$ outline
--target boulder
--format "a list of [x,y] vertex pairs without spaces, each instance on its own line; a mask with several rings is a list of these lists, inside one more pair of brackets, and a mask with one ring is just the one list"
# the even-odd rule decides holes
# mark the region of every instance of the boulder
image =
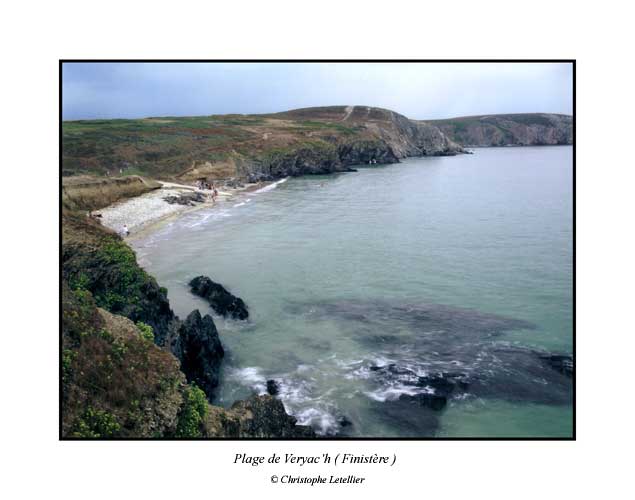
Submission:
[[279,385],[275,380],[271,379],[272,380],[267,380],[266,385],[267,390],[268,394],[272,395],[273,396],[277,395],[279,392]]
[[189,282],[192,293],[206,299],[217,314],[224,316],[228,315],[235,319],[244,320],[248,318],[249,314],[246,305],[242,299],[233,295],[221,285],[212,281],[209,277],[199,276]]

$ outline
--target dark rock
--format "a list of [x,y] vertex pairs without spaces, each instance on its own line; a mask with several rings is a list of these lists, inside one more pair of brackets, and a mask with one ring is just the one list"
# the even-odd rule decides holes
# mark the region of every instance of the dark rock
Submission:
[[245,436],[261,438],[273,437],[284,438],[313,438],[317,436],[310,426],[297,425],[297,418],[287,414],[281,401],[269,395],[262,396],[256,396],[234,403],[230,409],[235,412],[249,414],[250,418],[241,419],[239,433],[241,437]]
[[272,395],[273,396],[277,395],[279,392],[279,385],[275,380],[271,379],[272,380],[267,380],[266,385],[267,390],[268,394]]
[[402,394],[398,399],[405,402],[415,402],[419,405],[437,411],[443,409],[452,393],[457,389],[465,390],[468,386],[465,375],[460,373],[452,373],[444,372],[423,376],[418,376],[411,370],[400,367],[393,363],[383,366],[372,365],[368,368],[387,381],[397,380],[404,385],[420,388],[423,391],[415,394]]
[[342,416],[338,419],[338,423],[340,427],[348,427],[353,425],[353,422],[350,420],[345,416]]
[[422,406],[433,410],[438,411],[442,410],[447,404],[447,397],[442,395],[423,393],[412,395],[402,394],[399,398],[400,401],[409,402],[415,402]]
[[549,366],[555,370],[569,377],[572,377],[574,369],[573,360],[572,356],[566,355],[547,354],[545,355],[539,355],[539,358],[545,362]]
[[189,382],[195,382],[206,394],[211,401],[214,395],[214,391],[219,383],[219,371],[224,352],[213,319],[208,315],[202,317],[199,311],[195,310],[178,326],[177,335],[172,339],[171,350],[181,362],[181,369]]
[[234,319],[238,319],[243,320],[248,318],[249,314],[246,305],[243,300],[235,296],[228,291],[221,285],[212,281],[209,277],[199,276],[190,281],[190,285],[192,293],[206,299],[217,313],[223,316],[229,315]]
[[184,193],[178,195],[173,195],[167,196],[163,198],[167,203],[172,204],[178,204],[182,205],[193,206],[199,203],[206,201],[206,197],[205,194],[197,191],[192,192]]
[[465,380],[465,375],[461,374],[441,373],[435,375],[420,377],[417,382],[417,386],[422,387],[429,387],[433,389],[435,394],[447,397],[457,388],[463,389],[467,389],[468,384]]
[[385,164],[398,163],[399,159],[395,154],[389,144],[383,141],[369,140],[358,140],[341,144],[337,151],[340,161],[344,165],[348,165],[367,164],[371,162],[378,164]]

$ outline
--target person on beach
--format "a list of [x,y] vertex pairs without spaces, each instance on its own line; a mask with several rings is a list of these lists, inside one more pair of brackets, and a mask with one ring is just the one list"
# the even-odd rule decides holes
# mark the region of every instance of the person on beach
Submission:
[[129,236],[130,233],[128,228],[126,224],[124,224],[121,231],[121,235],[125,237]]

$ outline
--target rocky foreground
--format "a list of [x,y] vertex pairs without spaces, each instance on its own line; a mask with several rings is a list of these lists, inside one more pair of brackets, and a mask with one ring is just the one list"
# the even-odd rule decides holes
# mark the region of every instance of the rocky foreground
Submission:
[[118,236],[87,216],[65,212],[63,216],[62,263],[62,436],[68,438],[169,437],[181,438],[220,437],[314,437],[311,428],[296,425],[296,419],[286,413],[281,402],[269,396],[256,396],[237,402],[228,410],[212,405],[224,351],[213,318],[194,309],[183,321],[171,311],[166,289],[159,287],[155,279],[138,266],[134,253]]

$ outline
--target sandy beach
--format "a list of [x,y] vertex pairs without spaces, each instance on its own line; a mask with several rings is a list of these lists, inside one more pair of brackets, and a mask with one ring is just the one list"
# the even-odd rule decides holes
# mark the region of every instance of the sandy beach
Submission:
[[[231,188],[224,186],[218,190],[218,196],[215,202],[211,201],[211,190],[202,190],[190,185],[160,182],[161,188],[142,195],[109,205],[96,213],[101,214],[101,221],[103,225],[117,232],[121,232],[125,224],[130,232],[128,238],[138,237],[162,223],[182,214],[206,208],[219,207],[231,200],[238,194],[257,190],[272,184],[263,182],[245,185],[238,188]],[[180,196],[189,193],[200,193],[206,196],[206,201],[189,205],[185,204],[169,203],[165,199],[171,196]]]

